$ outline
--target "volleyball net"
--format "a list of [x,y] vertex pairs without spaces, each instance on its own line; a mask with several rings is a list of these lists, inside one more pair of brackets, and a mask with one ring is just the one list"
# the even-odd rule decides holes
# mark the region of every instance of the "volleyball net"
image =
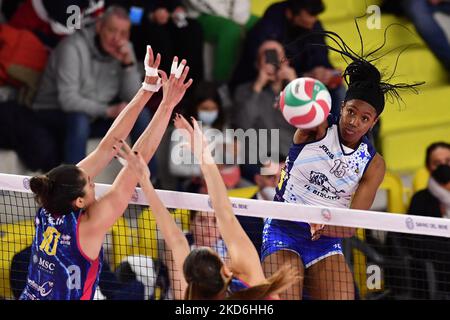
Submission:
[[[287,261],[294,263],[299,254],[301,263],[297,266],[304,277],[280,296],[285,299],[337,299],[344,298],[369,299],[450,299],[450,219],[445,219],[381,212],[310,206],[250,199],[256,192],[256,188],[247,188],[237,197],[229,197],[235,213],[260,253],[265,256],[264,267],[267,276],[275,272]],[[95,299],[173,299],[182,296],[176,279],[172,278],[174,263],[150,209],[141,190],[137,188],[125,213],[110,230],[104,241],[104,262]],[[26,284],[29,263],[37,263],[44,271],[53,267],[36,257],[31,257],[31,246],[35,232],[34,221],[37,205],[29,188],[29,177],[16,175],[0,174],[0,299],[14,299],[19,296]],[[226,246],[220,236],[208,195],[159,190],[158,195],[169,210],[192,246],[210,246],[229,264]],[[324,233],[315,241],[311,236],[311,224],[314,228],[323,224],[328,233]],[[340,241],[327,235],[339,236],[339,232],[346,232],[354,228],[355,234]],[[110,185],[96,184],[96,196],[99,197],[109,189]],[[61,235],[58,245],[70,245],[73,240],[67,235]],[[263,236],[266,242],[260,250]],[[263,227],[270,217],[271,223]]]

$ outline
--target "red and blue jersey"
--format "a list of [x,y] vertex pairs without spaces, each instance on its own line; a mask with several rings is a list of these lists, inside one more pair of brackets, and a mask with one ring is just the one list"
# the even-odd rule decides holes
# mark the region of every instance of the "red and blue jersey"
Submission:
[[25,300],[88,300],[93,299],[96,288],[98,284],[104,250],[101,250],[97,259],[93,260],[86,256],[80,248],[78,233],[78,229],[80,218],[84,212],[80,210],[58,217],[54,217],[42,207],[37,212],[35,218],[35,228],[36,232],[32,247],[32,252],[28,269],[28,275],[25,289],[22,293],[20,299]]

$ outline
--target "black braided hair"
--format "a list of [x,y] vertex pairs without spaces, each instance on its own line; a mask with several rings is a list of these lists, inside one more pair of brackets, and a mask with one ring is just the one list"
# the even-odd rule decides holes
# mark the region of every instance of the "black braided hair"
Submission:
[[[332,44],[320,43],[308,43],[308,46],[318,46],[325,47],[332,51],[339,53],[343,59],[348,65],[343,73],[343,77],[349,88],[349,91],[356,90],[365,91],[366,95],[371,89],[373,97],[378,95],[377,99],[369,99],[372,105],[377,104],[375,107],[379,115],[383,110],[384,106],[384,95],[397,100],[398,102],[402,101],[399,90],[408,90],[418,94],[417,87],[424,84],[424,81],[416,82],[412,84],[404,83],[399,83],[393,84],[389,82],[394,77],[401,54],[415,44],[404,45],[390,50],[379,56],[374,56],[386,45],[387,39],[387,33],[389,29],[395,26],[401,27],[411,32],[408,28],[397,23],[390,24],[384,31],[384,38],[382,44],[369,52],[365,52],[364,43],[358,23],[358,19],[368,16],[365,14],[354,19],[360,42],[360,53],[358,53],[349,46],[345,42],[340,35],[332,31],[313,31],[300,37],[286,46],[290,46],[294,43],[305,40],[309,38],[320,36],[330,39]],[[382,74],[374,64],[383,57],[399,48],[401,49],[396,59],[394,69],[389,77]],[[308,49],[306,45],[301,51]]]

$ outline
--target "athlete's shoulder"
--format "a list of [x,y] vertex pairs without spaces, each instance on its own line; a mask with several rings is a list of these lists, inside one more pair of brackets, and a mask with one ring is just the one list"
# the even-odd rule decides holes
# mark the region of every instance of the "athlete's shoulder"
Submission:
[[384,159],[379,153],[375,153],[365,173],[364,172],[364,177],[368,178],[375,177],[384,177],[384,176],[386,169],[386,164]]
[[372,157],[376,157],[375,156],[377,153],[380,157],[380,155],[378,154],[376,149],[367,135],[364,135],[361,142],[362,143],[366,145],[367,145],[367,150]]

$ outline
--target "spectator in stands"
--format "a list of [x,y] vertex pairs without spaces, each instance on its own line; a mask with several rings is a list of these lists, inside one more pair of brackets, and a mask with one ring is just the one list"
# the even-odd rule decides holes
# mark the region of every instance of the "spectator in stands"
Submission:
[[241,44],[245,34],[256,22],[257,18],[251,15],[250,9],[251,5],[250,0],[242,0],[238,1],[230,0],[225,1],[207,0],[185,0],[184,2],[188,10],[188,15],[193,18],[196,18],[203,28],[204,36],[206,41],[214,45],[213,69],[212,74],[213,80],[220,82],[225,82],[229,81],[232,73],[237,62]]
[[[450,245],[450,239],[442,237],[436,237],[408,234],[407,235],[399,236],[401,240],[401,245],[413,259],[413,265],[410,271],[415,282],[415,286],[412,290],[413,298],[424,299],[450,299],[450,260],[450,255],[448,249]],[[408,210],[408,214],[426,216],[440,218],[450,218],[450,144],[445,142],[432,143],[427,149],[426,154],[426,166],[431,175],[426,189],[419,191],[413,196]],[[432,269],[426,267],[424,263],[428,263],[432,265]],[[435,278],[432,284],[431,274]],[[431,288],[434,284],[436,288]]]
[[325,8],[321,0],[289,0],[273,4],[266,11],[262,17],[248,34],[245,42],[242,56],[231,82],[232,91],[239,83],[250,81],[255,78],[257,71],[254,67],[254,63],[258,55],[258,49],[265,40],[275,40],[279,42],[285,47],[286,57],[299,76],[309,76],[317,79],[324,83],[330,91],[333,103],[332,108],[332,114],[339,114],[340,107],[345,95],[345,88],[342,84],[342,78],[339,71],[334,69],[328,58],[328,48],[316,45],[325,43],[324,36],[318,35],[306,37],[313,32],[323,31],[323,27],[317,17]]
[[[119,4],[130,10],[130,15],[132,23],[131,36],[131,40],[136,51],[138,60],[143,60],[144,56],[140,53],[145,51],[146,44],[150,44],[155,51],[160,52],[162,56],[184,56],[190,65],[190,74],[195,81],[200,81],[203,77],[203,32],[199,23],[195,20],[186,17],[186,11],[181,0],[108,0],[106,4]],[[170,72],[170,61],[161,61],[161,69]]]
[[0,103],[0,149],[12,150],[16,152],[20,160],[28,170],[35,171],[41,170],[46,172],[60,163],[61,161],[59,150],[56,140],[45,126],[35,119],[36,115],[28,108],[12,101]]
[[[50,47],[54,47],[59,41],[64,36],[72,34],[78,29],[92,22],[104,11],[104,0],[60,0],[56,1],[52,0],[25,0],[17,9],[9,22],[12,26],[21,29],[26,29],[32,31],[45,43]],[[75,11],[75,5],[80,12]],[[72,15],[80,13],[77,17]]]
[[[136,66],[135,59],[132,47],[129,43],[130,21],[127,12],[121,7],[110,7],[95,26],[87,28],[64,39],[51,54],[42,78],[40,88],[33,103],[32,108],[39,111],[39,119],[53,128],[58,129],[58,134],[64,137],[64,162],[71,164],[77,163],[85,157],[88,138],[105,134],[112,122],[126,106],[140,86],[140,75]],[[151,117],[149,110],[144,109],[137,120],[131,134],[132,141],[136,141],[149,122]]]
[[[269,138],[276,138],[269,136],[267,143],[266,155],[275,156],[278,152],[285,158],[288,154],[289,147],[292,143],[292,137],[296,129],[288,123],[284,118],[282,114],[275,106],[280,92],[287,83],[297,78],[297,73],[290,65],[288,60],[281,61],[284,54],[283,46],[278,42],[273,40],[263,41],[258,50],[256,61],[253,65],[253,68],[258,71],[254,78],[247,82],[238,86],[235,92],[234,99],[234,109],[232,115],[232,124],[234,128],[251,129],[274,129],[279,130],[279,141],[272,142]],[[260,153],[258,146],[261,142],[257,144],[247,144],[245,149],[246,163],[249,163],[248,157]],[[272,160],[278,161],[278,157]],[[263,161],[268,159],[257,159]]]
[[224,242],[221,236],[217,225],[217,221],[214,212],[209,212],[191,211],[190,216],[190,232],[186,235],[189,243],[192,249],[203,247],[210,247],[218,253],[220,257],[224,260],[228,258],[227,254],[227,250]]
[[450,22],[450,3],[445,0],[402,0],[401,5],[404,13],[411,21],[414,25],[417,31],[434,54],[441,62],[446,69],[450,72],[450,38],[449,31],[445,32],[442,25],[437,22],[441,19],[449,26]]
[[[185,114],[186,118],[194,117],[200,121],[203,130],[207,135],[211,142],[215,144],[214,149],[217,149],[215,153],[218,157],[222,156],[224,143],[233,142],[225,136],[226,122],[225,114],[221,99],[218,92],[217,86],[211,82],[202,82],[196,85],[188,101]],[[180,153],[180,140],[182,137],[177,131],[173,131],[171,137],[171,145],[169,153],[169,169],[171,174],[178,178],[179,189],[193,191],[192,186],[200,184],[201,176],[200,166],[194,162],[190,152],[184,152]],[[221,137],[225,137],[225,142]],[[224,160],[220,158],[220,161]]]
[[428,185],[428,188],[417,192],[413,197],[408,212],[409,214],[424,215],[435,217],[439,217],[450,218],[450,190],[448,174],[450,167],[450,144],[443,142],[432,143],[427,149],[426,154],[426,166],[431,175]]

